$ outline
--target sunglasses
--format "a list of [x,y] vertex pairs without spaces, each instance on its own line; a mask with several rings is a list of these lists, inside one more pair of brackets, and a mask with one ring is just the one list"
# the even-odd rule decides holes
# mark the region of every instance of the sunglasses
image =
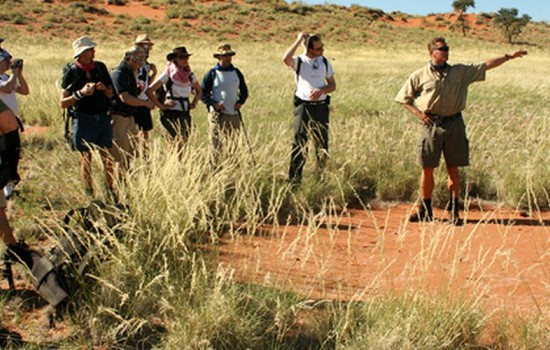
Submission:
[[450,47],[446,45],[444,46],[443,46],[435,48],[435,50],[439,51],[448,52],[450,48],[448,48]]
[[311,48],[311,50],[316,51],[320,51],[324,50],[324,45],[318,48]]
[[180,59],[188,59],[189,57],[189,55],[178,55],[177,58]]

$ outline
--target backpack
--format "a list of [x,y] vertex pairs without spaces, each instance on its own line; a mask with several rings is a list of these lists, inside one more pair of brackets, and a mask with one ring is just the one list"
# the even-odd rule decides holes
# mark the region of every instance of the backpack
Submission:
[[121,233],[115,229],[119,221],[114,213],[102,201],[94,200],[87,206],[69,210],[64,218],[60,237],[56,245],[51,248],[48,255],[61,287],[67,294],[67,300],[76,296],[83,286],[91,282],[86,276],[94,269],[96,263],[101,260],[109,247],[109,234],[104,228],[114,229],[115,238]]
[[[119,221],[114,214],[102,201],[94,200],[86,207],[72,209],[65,215],[60,236],[57,243],[45,254],[32,249],[23,240],[9,246],[11,253],[7,252],[4,258],[4,264],[3,277],[7,279],[10,289],[14,292],[15,288],[11,266],[12,262],[21,262],[30,269],[32,282],[39,294],[52,306],[58,310],[77,294],[85,281],[86,274],[90,272],[96,262],[104,256],[100,254],[102,249],[108,248],[108,239],[112,237],[103,228],[115,229]],[[121,233],[117,231],[113,231],[116,238]]]
[[[74,106],[71,106],[67,108],[62,108],[62,116],[64,123],[64,138],[69,144],[72,149],[72,138],[71,121],[74,114]],[[67,72],[71,70],[76,70],[77,66],[76,66],[75,62],[69,62],[64,64],[62,70],[61,81]]]
[[162,104],[166,101],[166,97],[169,96],[173,96],[172,90],[173,82],[171,78],[168,78],[168,79],[167,83],[160,86],[155,92],[156,97],[158,101]]

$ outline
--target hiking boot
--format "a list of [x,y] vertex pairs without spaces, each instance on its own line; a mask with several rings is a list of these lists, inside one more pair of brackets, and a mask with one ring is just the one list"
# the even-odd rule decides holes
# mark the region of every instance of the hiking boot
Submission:
[[433,222],[434,218],[433,213],[429,212],[422,208],[417,211],[417,212],[412,214],[409,218],[409,222],[413,223],[422,222]]
[[432,210],[431,199],[425,199],[421,201],[421,202],[416,213],[413,213],[409,218],[409,222],[415,223],[418,222],[433,222],[434,220],[433,212]]
[[452,225],[457,226],[463,226],[464,224],[464,220],[462,219],[457,215],[451,214],[453,215],[450,215],[449,221]]
[[452,225],[457,226],[462,226],[464,225],[464,221],[460,218],[459,209],[459,204],[457,199],[455,198],[451,198],[447,205],[446,210],[449,214],[449,221]]

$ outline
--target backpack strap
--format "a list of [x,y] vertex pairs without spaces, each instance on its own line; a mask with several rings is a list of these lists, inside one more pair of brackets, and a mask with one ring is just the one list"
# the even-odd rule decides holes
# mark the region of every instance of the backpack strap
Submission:
[[301,70],[302,61],[300,57],[298,55],[297,57],[297,61],[296,78],[296,83],[298,83],[300,70]]
[[167,93],[167,97],[173,98],[173,92],[172,88],[174,83],[173,84],[173,80],[169,77],[168,76],[168,80],[164,87]]
[[235,68],[235,70],[236,74],[239,79],[239,98],[237,102],[241,104],[241,105],[245,103],[247,99],[249,94],[248,92],[248,88],[245,81],[244,76],[241,71],[237,68]]
[[[74,115],[74,105],[67,108],[62,108],[62,116],[64,120],[64,138],[72,148],[71,133],[71,122]],[[63,77],[67,74],[70,74],[73,81],[78,79],[78,74],[77,67],[75,62],[69,62],[64,65],[62,69]],[[71,85],[67,86],[67,90],[71,90]]]
[[[297,55],[297,60],[298,60],[297,64],[296,75],[296,81],[298,80],[302,62],[301,58],[298,56]],[[328,61],[326,57],[325,56],[321,56],[326,69],[326,73],[328,73]]]
[[166,96],[172,100],[178,101],[180,104],[183,111],[187,112],[188,110],[187,106],[186,108],[185,102],[189,100],[188,98],[180,97],[174,97],[173,91],[172,88],[174,84],[172,79],[169,76],[167,83],[165,84],[165,88],[167,93]]

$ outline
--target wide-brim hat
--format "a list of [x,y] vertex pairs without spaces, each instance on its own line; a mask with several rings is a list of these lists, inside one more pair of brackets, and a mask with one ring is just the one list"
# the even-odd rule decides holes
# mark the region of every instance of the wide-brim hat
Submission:
[[73,57],[76,58],[80,56],[83,52],[89,49],[94,48],[97,44],[90,39],[90,38],[86,36],[82,36],[74,41],[72,45],[73,47],[74,53]]
[[170,61],[179,56],[191,56],[192,54],[187,51],[186,47],[182,46],[172,49],[174,50],[168,54],[167,54],[166,58],[169,62]]
[[217,47],[217,51],[212,55],[216,58],[220,57],[221,56],[225,56],[227,55],[232,56],[236,55],[236,52],[232,50],[230,45],[228,44],[221,44]]
[[147,34],[141,34],[137,36],[134,43],[136,45],[141,44],[154,45],[154,44],[148,36]]

